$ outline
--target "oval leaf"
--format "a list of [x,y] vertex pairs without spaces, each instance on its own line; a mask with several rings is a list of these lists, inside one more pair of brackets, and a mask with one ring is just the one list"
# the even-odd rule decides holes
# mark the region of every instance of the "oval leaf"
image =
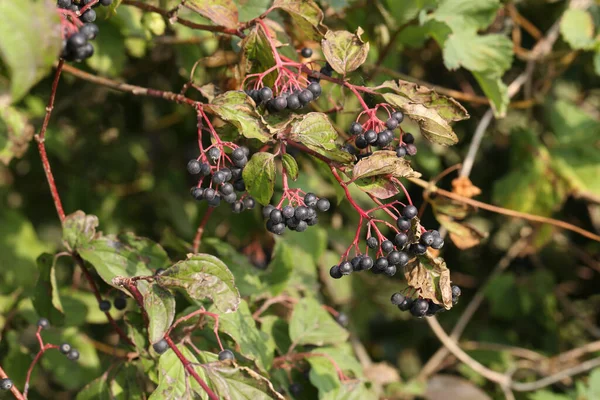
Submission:
[[38,315],[42,317],[48,318],[53,325],[63,325],[65,317],[61,300],[58,290],[55,271],[54,258],[51,254],[43,253],[36,259],[37,263],[39,274],[37,283],[33,294],[32,303]]
[[144,281],[137,281],[137,287],[144,300],[144,308],[148,316],[148,337],[151,345],[161,340],[173,322],[175,315],[176,302],[173,294],[155,283],[151,283]]
[[268,205],[273,195],[276,172],[275,166],[274,155],[270,153],[260,152],[253,154],[243,171],[243,178],[248,191],[257,201],[263,205]]
[[341,150],[337,144],[338,134],[325,114],[316,112],[312,112],[305,115],[300,119],[293,123],[290,135],[290,139],[300,143],[333,161],[344,163],[348,163],[353,160],[353,156],[346,152]]
[[189,255],[187,260],[181,261],[169,268],[164,272],[156,277],[156,281],[163,287],[179,289],[183,291],[190,297],[196,300],[202,300],[208,298],[212,300],[216,308],[222,313],[235,311],[240,303],[240,296],[234,282],[234,277],[225,264],[220,260],[212,255],[204,254],[196,254],[194,255]]
[[414,177],[419,178],[421,174],[411,169],[409,161],[404,158],[399,158],[394,151],[385,150],[381,150],[374,153],[370,156],[362,159],[353,167],[353,179],[358,179],[382,175],[391,175],[398,178],[407,177]]
[[298,302],[294,308],[291,319],[289,329],[290,337],[294,344],[311,344],[319,346],[327,344],[337,344],[345,341],[348,337],[348,332],[339,325],[328,312],[324,310],[319,302],[311,298],[304,298]]
[[273,4],[273,8],[279,8],[289,13],[294,23],[299,30],[307,36],[306,39],[311,39],[316,40],[322,36],[321,32],[321,25],[323,18],[323,13],[317,4],[312,0],[305,0],[301,1],[295,0],[275,0]]
[[283,166],[285,169],[288,175],[291,179],[295,181],[298,177],[298,165],[294,157],[287,153],[283,155],[282,160]]
[[269,140],[271,135],[266,131],[266,127],[260,116],[256,111],[251,98],[241,91],[229,91],[221,95],[216,96],[207,108],[224,120],[229,122],[236,127],[241,135],[247,138],[260,140],[262,142]]
[[362,41],[361,37],[363,30],[359,27],[356,33],[352,33],[347,31],[328,31],[321,42],[323,53],[325,57],[333,69],[340,74],[345,75],[349,72],[354,71],[364,63],[368,55],[369,49],[369,43]]
[[30,89],[35,84],[51,70],[53,64],[58,58],[61,46],[60,25],[60,19],[56,9],[56,3],[50,0],[40,1],[7,1],[0,1],[0,56],[10,73],[11,101],[15,102],[21,99]]
[[396,195],[400,192],[399,187],[390,180],[383,177],[373,177],[371,178],[359,179],[354,182],[360,190],[370,194],[375,197],[379,199],[387,199]]

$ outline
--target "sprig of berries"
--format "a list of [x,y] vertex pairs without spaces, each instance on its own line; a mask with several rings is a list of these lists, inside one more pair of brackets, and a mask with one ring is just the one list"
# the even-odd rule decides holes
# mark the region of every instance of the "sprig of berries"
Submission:
[[262,211],[263,217],[267,220],[266,224],[267,230],[275,234],[280,235],[284,232],[286,227],[291,230],[299,232],[303,232],[310,226],[316,225],[318,221],[317,211],[322,212],[328,211],[330,207],[330,201],[324,198],[318,198],[314,193],[306,193],[303,199],[295,198],[296,206],[291,203],[285,206],[279,208],[272,205],[265,206]]
[[[417,298],[414,299],[399,292],[392,295],[390,300],[392,304],[397,306],[402,311],[410,311],[411,315],[418,317],[432,316],[438,313],[445,311],[445,308],[429,299]],[[458,301],[461,294],[461,290],[458,286],[454,285],[451,287],[452,293],[452,302],[454,306]]]

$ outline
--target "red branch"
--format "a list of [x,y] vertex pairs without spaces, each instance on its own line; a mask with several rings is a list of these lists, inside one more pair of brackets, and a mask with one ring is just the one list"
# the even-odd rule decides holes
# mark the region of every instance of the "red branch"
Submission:
[[59,218],[63,222],[65,218],[65,215],[60,197],[58,193],[47,155],[44,142],[46,130],[53,110],[56,93],[61,74],[64,64],[64,60],[61,59],[58,64],[52,86],[51,94],[48,103],[44,120],[39,134],[35,135],[35,138],[38,143],[38,149],[44,170],[50,190]]
[[[25,400],[25,398],[17,388],[13,384],[12,388],[10,390],[14,397],[18,400]],[[0,378],[3,379],[9,379],[8,375],[6,373],[2,368],[0,365]]]
[[203,218],[198,228],[195,236],[193,242],[193,251],[194,253],[198,253],[199,248],[201,241],[202,236],[204,232],[205,227],[210,217],[214,211],[214,207],[209,207],[205,213]]

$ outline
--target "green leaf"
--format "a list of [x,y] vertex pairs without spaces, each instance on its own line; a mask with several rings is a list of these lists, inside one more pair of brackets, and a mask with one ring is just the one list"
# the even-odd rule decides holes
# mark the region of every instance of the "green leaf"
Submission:
[[407,117],[417,122],[424,137],[428,140],[434,143],[448,146],[458,143],[458,138],[447,121],[441,117],[439,113],[434,109],[430,109],[422,104],[412,103],[404,97],[393,93],[386,93],[382,95],[389,104],[400,109]]
[[54,265],[54,258],[51,254],[43,253],[37,259],[37,263],[39,274],[37,283],[34,292],[32,300],[35,309],[40,317],[48,318],[52,325],[63,325],[65,317],[61,301],[58,290]]
[[293,124],[290,135],[290,139],[302,144],[314,151],[333,161],[344,163],[348,163],[353,160],[353,156],[346,152],[340,149],[336,142],[338,135],[328,118],[324,113],[312,112],[305,115]]
[[[196,398],[200,396],[205,396],[204,392],[199,385],[193,378],[189,378],[181,361],[172,349],[170,349],[160,356],[158,367],[159,377],[158,386],[150,396],[148,400],[175,400]],[[186,359],[197,362],[195,355],[182,344],[176,346]],[[195,370],[203,380],[207,380],[203,368],[195,368]],[[190,391],[190,390],[196,394],[195,398]]]
[[268,9],[271,4],[271,0],[235,0],[238,10],[239,16],[239,20],[242,22],[248,21],[255,18],[259,16]]
[[283,396],[275,390],[271,382],[249,368],[233,365],[229,363],[214,362],[202,365],[202,367],[206,374],[207,380],[221,399],[242,400],[273,400],[271,399],[286,400]]
[[594,55],[593,62],[595,73],[600,76],[600,46],[596,51]]
[[260,116],[255,109],[253,100],[242,91],[228,91],[226,93],[216,96],[207,108],[224,120],[229,122],[234,125],[242,136],[251,139],[256,139],[265,142],[269,140],[270,136],[266,129],[265,125],[261,120]]
[[497,12],[501,5],[499,0],[480,0],[476,1],[468,0],[442,0],[435,11],[427,16],[428,19],[434,19],[448,25],[454,32],[458,32],[466,30],[472,30],[474,31],[487,28],[493,21]]
[[458,69],[461,66],[471,71],[493,74],[499,76],[505,72],[511,66],[513,58],[513,45],[510,39],[503,35],[497,34],[479,35],[474,31],[460,31],[452,33],[444,43],[443,53],[445,66],[450,70]]
[[385,4],[390,12],[390,17],[393,17],[394,21],[397,26],[400,26],[416,18],[421,10],[425,10],[436,4],[436,0],[404,0],[400,2],[396,0],[385,0]]
[[353,179],[359,179],[382,175],[390,175],[397,178],[420,177],[421,174],[411,169],[409,161],[404,158],[397,157],[395,151],[385,150],[381,150],[374,153],[370,156],[362,159],[356,163],[352,171]]
[[376,88],[381,89],[391,89],[397,94],[405,98],[408,102],[421,104],[427,108],[436,111],[440,117],[449,122],[464,120],[470,117],[466,109],[459,103],[451,97],[440,95],[432,89],[411,82],[400,80],[395,81],[387,81]]
[[0,1],[0,57],[3,61],[10,75],[10,102],[18,102],[36,83],[50,72],[53,64],[58,58],[61,46],[60,19],[56,9],[56,5],[52,0],[36,1]]
[[290,322],[290,337],[295,345],[310,344],[321,346],[328,344],[334,345],[344,342],[348,337],[348,332],[339,325],[328,312],[323,309],[317,300],[310,298],[303,298],[295,305]]
[[586,50],[593,49],[596,43],[594,37],[594,21],[590,12],[582,9],[568,8],[563,15],[560,24],[560,31],[564,40],[574,49],[582,49]]
[[188,8],[211,20],[216,25],[232,29],[237,28],[238,22],[238,10],[233,0],[188,0],[183,4]]
[[111,400],[111,388],[109,384],[107,374],[103,374],[103,375],[99,377],[92,381],[81,390],[76,396],[76,400]]
[[404,268],[404,274],[408,285],[417,290],[421,297],[431,300],[435,303],[443,306],[447,309],[452,308],[452,297],[450,275],[450,271],[447,267],[445,262],[441,257],[433,258],[428,252],[425,255],[417,257],[409,262]]
[[338,372],[333,364],[334,361],[344,372],[351,371],[354,377],[362,377],[362,367],[359,362],[353,354],[352,346],[345,345],[338,347],[325,347],[316,349],[312,351],[314,355],[306,358],[311,367],[309,375],[309,379],[314,386],[319,390],[319,396],[323,397],[326,393],[341,387],[344,384],[339,380]]
[[267,269],[268,273],[265,277],[265,279],[273,296],[282,292],[286,288],[287,284],[293,273],[295,261],[290,247],[286,243],[285,241],[278,239],[275,244],[271,261]]
[[298,177],[298,165],[294,157],[287,153],[282,156],[282,160],[283,166],[285,169],[288,175],[291,179],[295,181]]
[[321,33],[323,17],[323,13],[318,5],[312,0],[304,0],[300,1],[294,0],[275,0],[272,7],[275,8],[279,8],[289,13],[298,30],[304,34],[306,40],[317,40],[321,37]]
[[16,108],[5,105],[0,105],[0,161],[7,166],[13,157],[20,158],[25,154],[34,135],[34,128],[27,118],[26,115]]
[[[262,72],[275,65],[275,60],[271,49],[269,40],[260,25],[257,25],[250,30],[240,44],[241,49],[243,49],[243,56],[240,64],[245,75]],[[277,76],[277,72],[273,71],[264,77],[263,82],[266,86],[272,87]]]
[[488,99],[490,100],[490,104],[496,118],[502,118],[506,116],[509,102],[508,89],[500,77],[493,74],[472,71],[473,76],[474,76]]
[[359,27],[355,33],[344,31],[328,31],[321,43],[323,53],[326,59],[334,70],[340,74],[344,75],[357,69],[365,62],[369,52],[369,43],[362,40],[361,35],[365,32]]
[[92,264],[102,279],[109,284],[120,289],[118,285],[113,284],[113,278],[118,277],[149,276],[154,274],[151,270],[166,267],[169,262],[167,254],[161,246],[146,238],[137,237],[130,233],[117,235],[109,235],[95,239],[89,242],[87,246],[78,248],[79,255],[86,261]]
[[176,302],[174,296],[167,290],[155,283],[151,283],[144,281],[137,281],[137,287],[144,299],[144,308],[148,316],[148,335],[150,343],[153,344],[161,340],[173,322],[175,315]]
[[122,72],[126,64],[127,58],[125,42],[125,38],[117,26],[113,24],[102,24],[102,35],[98,35],[94,42],[94,55],[86,60],[86,64],[91,68],[99,72],[103,75],[114,77],[118,77]]
[[193,255],[188,255],[188,258],[175,264],[164,272],[156,277],[158,284],[164,287],[178,289],[184,292],[190,297],[196,300],[211,299],[218,310],[223,313],[234,312],[237,308],[240,301],[240,296],[234,282],[234,277],[223,262],[214,256],[206,254],[197,254]]
[[274,155],[266,152],[259,152],[253,154],[243,171],[243,177],[247,190],[261,205],[268,205],[273,195],[276,173]]
[[[245,357],[254,361],[256,365],[261,371],[266,372],[270,369],[274,355],[274,347],[267,334],[258,329],[250,311],[247,302],[242,300],[236,312],[219,315],[219,331],[229,335],[239,346],[239,352]],[[214,320],[209,320],[209,324],[214,324]],[[215,304],[211,309],[214,307],[218,309]]]
[[141,313],[142,312],[127,312],[124,317],[124,319],[126,326],[127,337],[133,342],[135,346],[137,351],[141,354],[146,354],[148,346],[148,337],[145,333],[145,322]]
[[68,247],[72,250],[76,250],[80,247],[84,247],[90,244],[91,241],[95,239],[96,235],[96,228],[98,227],[99,223],[97,216],[93,215],[86,215],[83,211],[79,210],[71,214],[67,215],[63,223],[63,240]]
[[377,398],[377,395],[371,390],[366,387],[365,383],[361,382],[351,381],[347,383],[344,383],[341,387],[328,392],[324,396],[320,397],[320,400],[355,400],[372,399]]

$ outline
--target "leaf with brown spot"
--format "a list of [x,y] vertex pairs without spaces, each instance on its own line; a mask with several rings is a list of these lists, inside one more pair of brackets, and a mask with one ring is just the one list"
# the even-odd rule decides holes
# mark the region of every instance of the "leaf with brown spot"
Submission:
[[328,31],[321,43],[323,53],[328,62],[334,70],[340,74],[344,75],[357,69],[364,63],[368,55],[370,46],[368,42],[363,42],[361,35],[365,32],[359,27],[355,33],[344,31]]
[[273,4],[273,8],[279,8],[287,12],[291,16],[293,23],[299,31],[303,33],[305,40],[318,40],[322,35],[322,29],[323,13],[318,5],[312,0],[275,0]]
[[393,182],[386,178],[381,176],[359,179],[354,182],[359,189],[379,199],[387,199],[396,195],[400,192],[400,188]]
[[412,169],[408,160],[397,157],[395,151],[385,150],[381,150],[368,157],[362,159],[353,167],[353,179],[358,179],[382,175],[390,175],[397,178],[410,177],[418,178],[422,175]]
[[71,214],[67,215],[62,225],[63,229],[63,242],[72,250],[77,250],[77,248],[85,246],[96,237],[96,229],[99,224],[98,217],[94,215],[86,215],[83,211],[79,210]]
[[404,268],[404,272],[407,283],[418,291],[420,296],[426,299],[432,300],[436,304],[442,305],[447,309],[452,308],[452,297],[450,276],[450,272],[446,265],[445,261],[440,257],[434,258],[427,252],[425,255],[417,257],[409,262]]
[[215,97],[206,108],[224,120],[230,123],[236,127],[241,135],[250,139],[257,139],[263,142],[268,141],[271,136],[267,130],[265,124],[256,110],[254,106],[253,100],[242,91],[229,91]]
[[212,255],[204,254],[197,254],[193,255],[189,255],[187,259],[177,263],[155,278],[162,287],[177,289],[182,291],[193,299],[198,300],[211,299],[218,310],[223,313],[235,311],[240,303],[240,296],[234,282],[234,277],[225,264],[220,260]]
[[187,0],[184,4],[186,7],[198,13],[204,17],[207,18],[217,25],[232,29],[236,29],[239,21],[238,16],[238,10],[236,5],[233,0]]

